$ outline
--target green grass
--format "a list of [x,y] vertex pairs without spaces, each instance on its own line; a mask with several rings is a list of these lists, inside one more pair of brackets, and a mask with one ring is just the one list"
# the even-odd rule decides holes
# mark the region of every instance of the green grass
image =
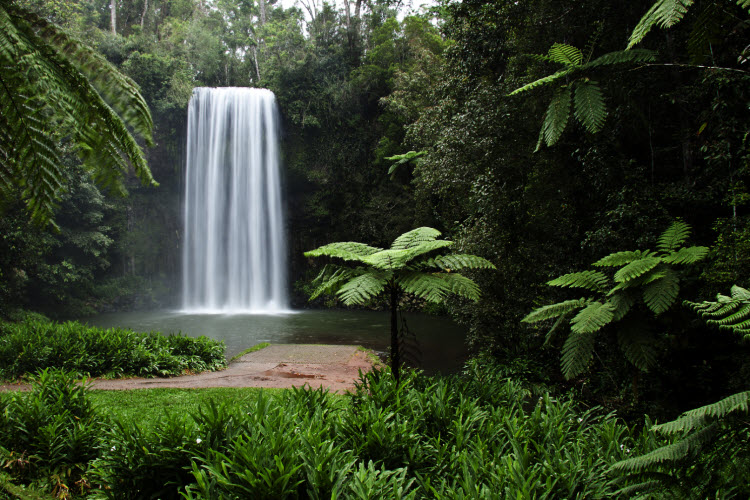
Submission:
[[260,392],[265,390],[267,394],[277,393],[285,389],[232,388],[179,389],[175,388],[159,388],[157,389],[125,390],[120,391],[94,390],[90,391],[91,399],[99,411],[125,423],[137,423],[143,427],[149,427],[164,417],[166,413],[179,414],[189,414],[195,412],[199,406],[211,400],[218,402],[227,401],[237,405],[243,405],[254,401]]
[[229,362],[231,363],[245,355],[250,353],[255,352],[270,346],[271,344],[267,342],[263,342],[255,345],[243,351],[231,358]]

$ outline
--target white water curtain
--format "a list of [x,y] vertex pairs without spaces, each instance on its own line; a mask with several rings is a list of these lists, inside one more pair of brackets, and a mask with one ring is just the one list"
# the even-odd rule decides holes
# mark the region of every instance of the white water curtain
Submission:
[[282,206],[278,141],[278,116],[274,94],[270,90],[245,88],[195,88],[189,105],[188,115],[186,181],[184,217],[183,292],[183,311],[197,313],[281,313],[288,308],[286,285],[286,249]]

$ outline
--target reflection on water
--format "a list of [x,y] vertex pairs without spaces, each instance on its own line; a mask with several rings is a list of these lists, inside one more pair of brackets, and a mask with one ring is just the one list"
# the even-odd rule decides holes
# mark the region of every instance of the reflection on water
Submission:
[[[203,335],[225,341],[227,359],[256,343],[267,342],[278,344],[306,343],[325,344],[343,344],[360,345],[384,354],[390,343],[389,317],[387,313],[366,311],[340,311],[310,310],[286,314],[266,315],[186,314],[176,311],[157,311],[103,314],[86,320],[89,324],[102,327],[122,327],[142,331],[178,332],[195,337]],[[422,368],[429,372],[454,372],[460,369],[466,355],[466,349],[464,345],[465,330],[447,318],[416,314],[407,314],[406,319],[410,331],[416,334],[422,354]]]

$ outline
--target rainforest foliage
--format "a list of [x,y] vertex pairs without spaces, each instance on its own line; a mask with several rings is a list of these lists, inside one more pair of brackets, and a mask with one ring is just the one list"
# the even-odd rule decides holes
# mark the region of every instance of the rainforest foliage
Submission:
[[[194,86],[253,86],[270,88],[277,96],[282,115],[290,269],[298,307],[305,304],[323,267],[302,252],[334,242],[354,241],[385,249],[400,235],[418,227],[437,227],[456,253],[486,258],[497,270],[466,271],[483,295],[480,301],[451,300],[445,307],[470,329],[467,341],[478,351],[483,350],[593,404],[619,409],[625,417],[641,419],[644,412],[669,420],[694,407],[708,408],[750,388],[750,352],[745,337],[747,300],[741,289],[750,285],[750,129],[749,1],[745,0],[527,1],[493,0],[435,1],[431,10],[412,10],[401,0],[300,1],[290,9],[273,0],[1,0],[4,26],[21,26],[22,44],[0,39],[0,74],[9,95],[27,97],[35,118],[50,118],[56,133],[37,134],[38,126],[14,122],[1,133],[26,136],[15,153],[5,135],[0,138],[2,213],[0,220],[0,314],[11,318],[19,308],[31,308],[56,317],[81,315],[99,310],[173,304],[179,283],[181,247],[180,206],[187,104]],[[116,68],[126,76],[113,82],[128,93],[136,83],[150,111],[152,128],[140,103],[136,116],[121,116],[137,135],[109,134],[93,141],[91,128],[75,129],[84,95],[71,95],[57,112],[47,95],[68,95],[45,80],[22,85],[12,54],[23,49],[26,75],[41,71],[32,46],[51,22],[71,36],[71,53],[92,58],[82,69],[98,89],[94,68]],[[145,174],[131,139],[143,147],[144,159],[159,188],[144,186],[135,176],[116,173],[125,157],[114,155],[94,169],[86,153],[94,146],[118,150]],[[50,147],[49,168],[24,180],[20,166],[37,142]],[[48,173],[55,182],[50,200],[32,197]],[[34,224],[51,209],[57,231]],[[715,305],[700,303],[733,289]],[[112,96],[90,94],[98,106]],[[118,187],[128,188],[128,198],[116,197]],[[17,18],[20,7],[34,13]],[[722,414],[736,415],[722,402]]]

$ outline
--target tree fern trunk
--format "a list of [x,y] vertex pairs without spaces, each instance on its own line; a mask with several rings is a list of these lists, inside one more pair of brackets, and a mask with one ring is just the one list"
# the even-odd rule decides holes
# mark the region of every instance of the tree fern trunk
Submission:
[[391,368],[397,384],[400,378],[400,360],[398,344],[398,327],[397,320],[398,298],[398,289],[393,283],[390,287],[390,299],[391,321]]

